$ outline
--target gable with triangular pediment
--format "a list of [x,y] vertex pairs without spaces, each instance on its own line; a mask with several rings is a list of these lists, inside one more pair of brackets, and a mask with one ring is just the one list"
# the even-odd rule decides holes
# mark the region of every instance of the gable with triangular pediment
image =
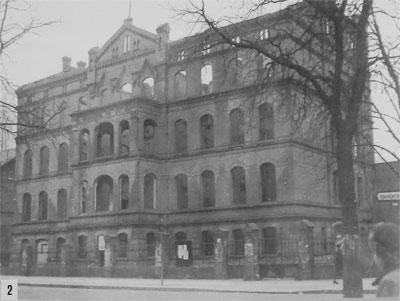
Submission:
[[116,57],[119,57],[143,49],[157,47],[157,35],[144,30],[126,22],[121,27],[104,45],[100,50],[97,61],[106,61]]

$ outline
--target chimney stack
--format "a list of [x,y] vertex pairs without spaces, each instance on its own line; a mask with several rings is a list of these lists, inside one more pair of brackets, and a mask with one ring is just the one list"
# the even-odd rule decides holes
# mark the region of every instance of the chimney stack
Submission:
[[78,69],[81,70],[85,69],[86,65],[86,63],[82,61],[78,61],[77,64]]
[[66,56],[62,57],[62,69],[65,73],[65,71],[69,71],[71,68],[71,60],[73,60],[69,57]]

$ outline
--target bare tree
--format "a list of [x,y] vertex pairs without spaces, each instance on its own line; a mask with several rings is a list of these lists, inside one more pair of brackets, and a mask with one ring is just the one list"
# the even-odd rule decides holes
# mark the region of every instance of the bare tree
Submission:
[[[18,87],[7,76],[2,66],[0,76],[0,150],[8,147],[10,138],[16,135],[18,126],[22,130],[29,128],[39,130],[44,130],[54,117],[60,113],[62,108],[58,108],[50,113],[42,107],[35,105],[21,109],[16,103],[15,91]],[[9,57],[9,50],[18,42],[28,35],[36,33],[40,29],[56,23],[52,21],[48,22],[44,22],[31,18],[22,24],[15,21],[15,15],[19,13],[28,13],[29,7],[23,0],[0,0],[0,62],[3,67],[3,59]],[[42,113],[42,119],[40,123],[34,123],[33,120],[38,120],[37,115]],[[17,119],[18,113],[29,117]]]
[[[356,159],[354,155],[354,144],[373,146],[371,116],[374,111],[376,117],[386,121],[385,126],[398,142],[398,134],[393,129],[379,106],[371,102],[369,82],[373,82],[384,87],[395,100],[399,95],[399,89],[397,56],[393,54],[393,49],[399,48],[397,44],[385,45],[376,16],[384,11],[373,8],[373,0],[312,0],[296,1],[274,0],[255,0],[250,4],[242,2],[240,21],[245,21],[276,9],[276,4],[287,5],[284,9],[277,12],[268,20],[261,19],[253,22],[259,29],[259,34],[250,34],[242,31],[246,24],[241,22],[239,27],[232,24],[228,15],[215,20],[209,15],[204,2],[192,2],[184,9],[175,9],[181,18],[196,25],[203,24],[206,28],[204,35],[209,34],[210,39],[203,44],[209,48],[224,44],[249,51],[264,61],[264,71],[261,87],[267,86],[271,81],[286,81],[298,95],[304,95],[303,100],[299,99],[291,112],[301,121],[317,117],[320,122],[331,123],[330,134],[334,135],[333,155],[337,165],[339,196],[342,207],[342,217],[344,237],[344,259],[345,263],[343,289],[345,297],[361,297],[363,293],[361,269],[358,258],[359,238],[358,210],[356,200],[354,166]],[[380,151],[391,152],[383,146],[377,146]],[[391,21],[398,21],[393,16]]]

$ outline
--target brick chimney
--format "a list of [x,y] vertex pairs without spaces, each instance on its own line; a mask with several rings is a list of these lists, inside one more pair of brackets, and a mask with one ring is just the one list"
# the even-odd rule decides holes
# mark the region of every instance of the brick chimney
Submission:
[[71,60],[73,60],[69,57],[66,56],[62,57],[62,69],[65,73],[65,71],[69,71],[71,68]]
[[78,61],[77,64],[77,68],[80,70],[82,70],[86,68],[86,62],[80,61]]

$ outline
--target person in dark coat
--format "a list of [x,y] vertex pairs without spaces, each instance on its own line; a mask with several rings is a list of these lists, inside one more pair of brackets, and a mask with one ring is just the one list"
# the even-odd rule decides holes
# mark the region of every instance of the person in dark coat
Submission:
[[369,240],[370,244],[374,250],[374,262],[380,271],[381,273],[377,279],[373,283],[373,285],[378,285],[376,297],[399,297],[399,283],[400,279],[399,260],[400,239],[399,237],[400,233],[399,228],[396,224],[390,223],[380,223],[375,225],[369,236]]
[[337,279],[342,278],[343,270],[343,255],[341,249],[341,245],[339,242],[336,246],[334,262],[335,276],[333,282],[333,283],[338,284]]

